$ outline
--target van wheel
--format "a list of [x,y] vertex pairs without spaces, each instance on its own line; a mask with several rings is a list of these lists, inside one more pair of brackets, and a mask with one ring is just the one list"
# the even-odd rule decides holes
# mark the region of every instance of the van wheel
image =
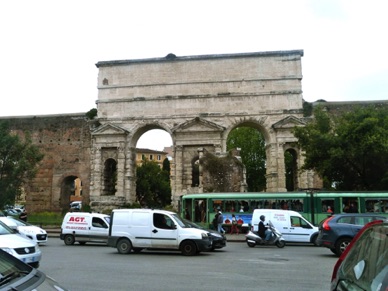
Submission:
[[64,243],[67,245],[73,245],[75,241],[75,239],[73,235],[66,235],[64,238]]
[[127,239],[120,239],[117,244],[117,249],[120,254],[127,254],[131,252],[132,247],[131,242]]
[[192,256],[196,254],[197,253],[197,249],[195,243],[191,241],[186,241],[182,243],[181,247],[181,251],[183,255],[188,256]]

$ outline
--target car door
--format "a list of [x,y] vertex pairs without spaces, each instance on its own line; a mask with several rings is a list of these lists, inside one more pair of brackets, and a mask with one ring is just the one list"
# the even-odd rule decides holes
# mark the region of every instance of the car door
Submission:
[[151,243],[153,248],[171,248],[178,249],[178,231],[174,222],[172,218],[166,214],[154,212],[153,215],[153,224],[151,228],[151,235],[152,241]]

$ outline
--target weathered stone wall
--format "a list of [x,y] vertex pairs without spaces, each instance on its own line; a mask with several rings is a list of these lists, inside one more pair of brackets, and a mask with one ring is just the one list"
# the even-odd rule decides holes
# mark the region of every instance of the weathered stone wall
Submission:
[[35,179],[34,179],[25,187],[26,195],[26,205],[29,212],[44,211],[60,211],[64,208],[68,208],[69,202],[69,193],[64,193],[64,180],[68,177],[77,177],[81,179],[82,183],[82,193],[83,199],[87,204],[89,200],[90,170],[91,128],[94,124],[87,120],[84,113],[81,114],[48,115],[44,116],[25,116],[0,118],[9,122],[11,131],[23,138],[27,132],[31,136],[33,144],[39,147],[44,156]]

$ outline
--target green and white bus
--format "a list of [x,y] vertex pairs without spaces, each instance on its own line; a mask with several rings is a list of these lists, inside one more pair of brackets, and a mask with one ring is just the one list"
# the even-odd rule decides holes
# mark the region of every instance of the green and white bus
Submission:
[[388,192],[333,192],[304,191],[300,192],[280,192],[276,193],[264,192],[251,193],[247,192],[187,194],[181,197],[181,215],[195,222],[201,223],[211,229],[212,221],[218,208],[222,210],[224,218],[224,223],[228,224],[234,214],[241,223],[246,225],[250,223],[254,209],[276,209],[293,210],[299,212],[304,217],[315,225],[332,213],[355,212],[362,213],[373,212],[386,215],[388,218]]

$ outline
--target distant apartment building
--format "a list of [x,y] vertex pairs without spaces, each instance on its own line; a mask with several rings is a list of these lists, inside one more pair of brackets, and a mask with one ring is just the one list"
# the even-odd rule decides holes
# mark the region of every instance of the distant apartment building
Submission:
[[168,159],[168,154],[167,152],[154,150],[141,148],[136,148],[136,163],[137,165],[141,165],[142,161],[147,160],[151,161],[155,161],[162,168],[163,166],[163,162],[167,157]]

